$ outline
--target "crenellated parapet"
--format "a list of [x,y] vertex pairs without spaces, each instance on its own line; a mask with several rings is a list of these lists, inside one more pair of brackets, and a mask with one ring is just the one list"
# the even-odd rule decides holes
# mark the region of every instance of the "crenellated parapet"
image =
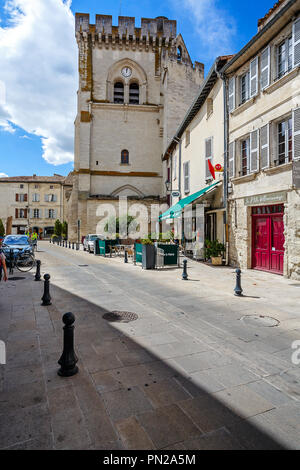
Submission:
[[110,43],[114,44],[123,42],[137,45],[148,44],[163,46],[170,46],[177,35],[177,24],[175,20],[169,20],[167,17],[147,18],[141,18],[141,27],[136,27],[134,17],[119,16],[118,21],[118,26],[113,26],[112,21],[112,16],[108,15],[101,15],[97,14],[95,24],[90,24],[90,14],[76,13],[75,18],[75,28],[77,40],[91,38],[92,42],[108,44]]

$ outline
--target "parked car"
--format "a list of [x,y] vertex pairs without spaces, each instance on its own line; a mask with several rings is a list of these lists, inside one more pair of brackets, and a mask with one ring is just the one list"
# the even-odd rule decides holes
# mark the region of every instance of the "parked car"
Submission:
[[84,251],[88,251],[89,253],[94,252],[94,241],[98,239],[99,237],[95,234],[88,234],[85,238],[83,244],[83,249]]
[[12,249],[16,252],[21,251],[28,252],[32,254],[33,254],[33,248],[27,236],[23,235],[8,235],[4,238],[2,246],[4,251],[8,251]]

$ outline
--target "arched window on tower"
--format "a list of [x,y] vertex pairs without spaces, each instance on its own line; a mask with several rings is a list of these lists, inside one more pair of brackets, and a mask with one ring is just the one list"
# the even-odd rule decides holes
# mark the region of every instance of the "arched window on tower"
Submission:
[[129,89],[129,104],[139,104],[139,84],[137,83],[131,83]]
[[178,46],[177,51],[177,60],[180,61],[182,60],[182,50],[181,46]]
[[121,82],[116,82],[114,85],[114,103],[124,103],[124,84]]
[[128,150],[124,149],[123,151],[122,149],[121,156],[121,164],[129,164],[129,154]]

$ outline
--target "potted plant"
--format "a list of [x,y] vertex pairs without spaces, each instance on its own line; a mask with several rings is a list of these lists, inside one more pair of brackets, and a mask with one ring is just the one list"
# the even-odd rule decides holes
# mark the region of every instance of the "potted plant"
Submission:
[[222,253],[223,253],[225,249],[224,245],[217,240],[213,240],[213,241],[207,239],[205,243],[205,258],[207,259],[211,259],[211,261],[213,265],[222,265]]
[[142,246],[142,268],[145,269],[155,269],[155,247],[152,240],[149,238],[145,239],[141,239]]

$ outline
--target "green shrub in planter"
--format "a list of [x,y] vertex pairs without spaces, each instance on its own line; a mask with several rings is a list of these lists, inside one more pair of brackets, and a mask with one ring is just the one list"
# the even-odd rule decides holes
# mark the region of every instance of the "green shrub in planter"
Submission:
[[205,244],[205,248],[204,253],[205,251],[205,258],[208,259],[214,257],[220,257],[225,250],[225,248],[224,244],[223,244],[217,240],[212,241],[207,239],[206,238]]

